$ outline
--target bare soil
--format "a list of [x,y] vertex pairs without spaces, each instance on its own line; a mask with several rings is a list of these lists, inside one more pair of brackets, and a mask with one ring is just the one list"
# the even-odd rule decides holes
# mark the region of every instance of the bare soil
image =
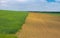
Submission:
[[55,16],[47,14],[35,13],[29,13],[28,17],[26,19],[25,24],[23,24],[22,28],[23,29],[18,32],[17,33],[17,37],[20,38],[60,38],[60,16]]

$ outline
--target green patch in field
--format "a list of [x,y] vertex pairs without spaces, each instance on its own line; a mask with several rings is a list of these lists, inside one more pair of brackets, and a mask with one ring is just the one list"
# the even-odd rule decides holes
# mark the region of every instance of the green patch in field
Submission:
[[8,34],[0,34],[0,38],[17,38],[17,37],[11,34],[10,35]]
[[22,12],[17,11],[19,12],[15,11],[2,11],[1,9],[0,14],[0,33],[5,34],[14,34],[20,29],[21,29],[23,22],[24,24],[25,19],[28,14],[28,12],[24,12],[20,11]]

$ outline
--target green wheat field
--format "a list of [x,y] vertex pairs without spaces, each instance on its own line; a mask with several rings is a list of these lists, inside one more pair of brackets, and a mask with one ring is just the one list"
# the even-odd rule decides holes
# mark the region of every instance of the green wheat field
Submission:
[[23,22],[24,24],[25,19],[28,14],[28,12],[24,12],[20,11],[22,12],[18,11],[12,11],[0,10],[0,38],[17,38],[14,34],[20,29],[21,29]]

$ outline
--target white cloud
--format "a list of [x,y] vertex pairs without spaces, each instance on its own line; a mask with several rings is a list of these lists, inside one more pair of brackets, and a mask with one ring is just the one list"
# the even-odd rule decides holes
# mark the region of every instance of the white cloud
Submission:
[[6,1],[0,1],[0,3],[6,3]]
[[8,2],[5,0],[1,0],[0,3],[3,4]]
[[28,2],[28,0],[16,0],[21,3],[21,2],[25,3],[23,2]]
[[10,0],[0,0],[0,6],[7,6],[7,2]]
[[39,0],[42,2],[46,2],[46,0]]
[[[13,10],[11,9],[18,10],[29,10],[33,11],[33,10],[46,11],[60,11],[60,3],[55,2],[49,3],[45,0],[0,0],[0,8],[5,9],[3,8],[8,9],[9,8],[9,9]],[[56,1],[60,1],[60,0],[56,0]],[[24,4],[21,4],[22,3]],[[7,7],[8,7],[8,8],[7,8]]]
[[18,2],[23,3],[27,3],[36,2],[36,0],[15,0]]

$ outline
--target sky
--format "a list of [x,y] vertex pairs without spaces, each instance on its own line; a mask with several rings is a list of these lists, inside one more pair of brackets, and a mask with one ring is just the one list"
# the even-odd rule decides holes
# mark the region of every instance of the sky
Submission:
[[0,10],[11,10],[24,11],[59,11],[60,13],[60,0],[0,0]]

